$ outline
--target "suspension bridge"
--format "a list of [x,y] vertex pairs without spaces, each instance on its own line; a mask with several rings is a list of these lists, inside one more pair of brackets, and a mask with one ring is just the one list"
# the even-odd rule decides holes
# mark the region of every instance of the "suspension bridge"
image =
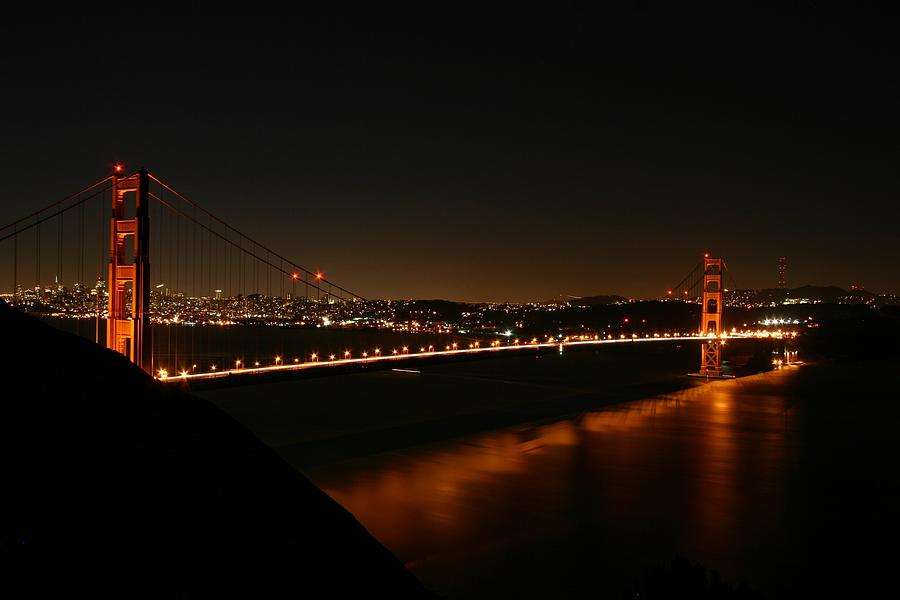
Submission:
[[[402,365],[416,361],[461,356],[612,344],[696,341],[702,344],[698,377],[723,377],[721,349],[728,336],[723,324],[725,261],[708,255],[667,296],[700,301],[700,327],[692,332],[665,332],[642,336],[587,334],[489,340],[421,335],[394,347],[341,348],[323,352],[292,351],[285,332],[294,326],[316,329],[344,321],[365,298],[238,230],[146,169],[128,174],[119,164],[109,176],[0,228],[0,243],[7,249],[0,270],[0,280],[12,285],[4,299],[23,310],[74,322],[76,331],[125,356],[160,381],[225,379],[270,373],[345,368],[377,364]],[[266,326],[282,330],[281,340],[261,349],[268,343],[246,333]]]

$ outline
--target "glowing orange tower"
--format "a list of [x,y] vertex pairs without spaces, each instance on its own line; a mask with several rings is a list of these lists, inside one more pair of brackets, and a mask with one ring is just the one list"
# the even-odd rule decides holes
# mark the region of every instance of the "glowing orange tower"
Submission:
[[699,334],[708,338],[702,345],[701,365],[699,375],[705,377],[722,377],[721,354],[722,314],[724,302],[723,281],[723,258],[712,258],[707,254],[704,259],[702,306],[702,313]]
[[[152,369],[152,357],[149,310],[150,299],[149,220],[148,172],[142,168],[138,173],[128,176],[121,176],[121,166],[117,166],[113,176],[112,197],[112,210],[110,226],[110,254],[108,272],[108,289],[109,297],[107,327],[107,348],[118,351],[149,373]],[[134,218],[126,218],[126,195],[134,194]],[[131,291],[130,310],[127,295],[129,287]]]

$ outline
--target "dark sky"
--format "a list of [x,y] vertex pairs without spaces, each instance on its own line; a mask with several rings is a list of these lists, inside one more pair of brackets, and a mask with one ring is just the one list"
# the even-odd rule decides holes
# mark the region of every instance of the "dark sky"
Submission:
[[553,13],[510,5],[488,13],[473,7],[390,13],[343,4],[332,14],[281,14],[267,7],[257,16],[215,17],[200,11],[146,15],[142,21],[124,6],[116,19],[77,15],[7,19],[1,27],[0,224],[104,176],[115,161],[146,167],[248,234],[366,297],[441,297],[464,300],[523,300],[609,293],[655,298],[680,280],[706,251],[725,256],[740,287],[774,287],[777,256],[789,257],[788,285],[858,283],[872,290],[900,293],[900,243],[896,204],[900,192],[896,20],[846,3],[842,13],[806,1],[763,12],[749,3],[724,13],[647,8],[636,4],[612,12],[554,3]]

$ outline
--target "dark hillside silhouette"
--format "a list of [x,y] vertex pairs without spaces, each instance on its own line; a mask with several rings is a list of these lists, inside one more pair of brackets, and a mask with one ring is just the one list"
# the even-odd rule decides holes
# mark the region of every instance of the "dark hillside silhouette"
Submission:
[[159,385],[122,357],[82,339],[58,331],[0,303],[0,360],[6,377],[0,403],[4,508],[0,520],[0,590],[13,597],[52,593],[129,596],[149,594],[170,596],[227,595],[262,596],[431,598],[412,574],[347,512],[233,420],[207,402],[171,387]]

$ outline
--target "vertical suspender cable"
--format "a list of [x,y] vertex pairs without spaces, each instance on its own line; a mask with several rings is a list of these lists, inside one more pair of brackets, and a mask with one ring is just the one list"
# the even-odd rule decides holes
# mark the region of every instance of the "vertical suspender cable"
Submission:
[[17,264],[17,256],[18,236],[16,232],[17,226],[14,230],[13,243],[13,301],[15,305],[18,299],[18,293]]
[[95,343],[99,344],[100,294],[100,289],[98,284],[100,280],[100,274],[102,270],[103,244],[103,208],[104,204],[102,196],[98,203],[98,249],[97,258],[98,262],[96,280],[94,287],[95,295]]
[[[181,221],[177,215],[172,215],[172,219],[175,223],[175,302],[178,303],[180,298],[179,294],[181,290]],[[178,370],[181,366],[178,362],[178,343],[181,337],[181,318],[175,324],[175,364],[171,366]]]
[[[196,225],[192,225],[191,228],[191,286],[191,296],[198,297],[196,286],[196,258],[197,254],[196,241]],[[196,364],[195,343],[195,335],[196,323],[191,328],[191,355],[190,360],[191,364]],[[194,209],[194,217],[196,221],[196,209]]]
[[63,263],[62,252],[64,218],[65,212],[58,216],[57,247],[57,272],[56,279],[58,287],[64,285]]
[[40,236],[41,224],[38,220],[35,230],[36,255],[35,274],[35,286],[37,289],[37,294],[39,298],[41,295],[40,276],[41,248],[41,238]]

